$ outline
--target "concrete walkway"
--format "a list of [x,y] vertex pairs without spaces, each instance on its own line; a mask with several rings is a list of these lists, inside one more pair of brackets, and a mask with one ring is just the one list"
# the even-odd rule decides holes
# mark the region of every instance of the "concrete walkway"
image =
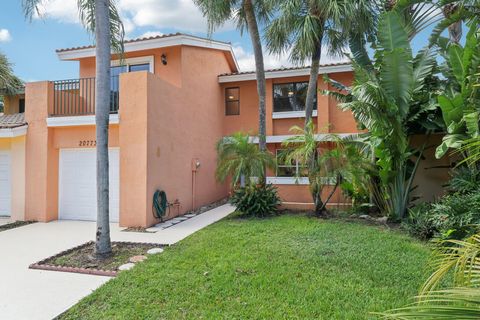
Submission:
[[[27,269],[30,264],[70,248],[94,239],[95,231],[95,222],[65,221],[56,221],[49,223],[37,223],[6,231],[0,233],[0,319],[5,320],[34,320],[51,319],[60,314],[75,304],[81,299],[112,278],[106,277]],[[112,241],[123,241],[146,242],[165,244],[173,244],[201,229],[223,218],[234,211],[230,205],[223,205],[164,230],[153,233],[144,233],[122,232],[118,225],[112,223],[111,230]]]

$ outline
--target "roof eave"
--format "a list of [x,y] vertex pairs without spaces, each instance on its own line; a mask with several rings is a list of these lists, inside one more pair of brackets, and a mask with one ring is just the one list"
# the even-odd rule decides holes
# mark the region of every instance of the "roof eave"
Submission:
[[[310,67],[306,67],[304,68],[291,69],[279,70],[266,70],[265,75],[266,79],[282,78],[289,77],[306,76],[310,74]],[[256,80],[256,75],[253,71],[252,73],[243,73],[227,75],[222,75],[218,76],[219,83],[239,82],[244,81],[249,81]],[[319,74],[324,74],[345,72],[349,72],[353,71],[352,64],[339,64],[337,65],[327,65],[319,67]]]
[[[193,36],[180,34],[178,35],[163,37],[140,40],[125,43],[125,52],[132,52],[160,48],[183,45],[201,47],[229,52],[231,54],[238,71],[238,63],[233,52],[231,44],[208,39],[205,39]],[[56,51],[57,55],[60,60],[75,60],[83,58],[94,57],[95,55],[95,47],[78,48],[59,50]]]

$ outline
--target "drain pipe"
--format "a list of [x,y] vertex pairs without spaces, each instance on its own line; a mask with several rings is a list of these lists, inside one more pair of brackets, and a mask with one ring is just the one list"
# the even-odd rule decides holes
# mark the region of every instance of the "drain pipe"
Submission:
[[200,161],[198,158],[194,158],[193,160],[192,158],[192,213],[195,209],[196,205],[196,175],[198,170],[200,166]]

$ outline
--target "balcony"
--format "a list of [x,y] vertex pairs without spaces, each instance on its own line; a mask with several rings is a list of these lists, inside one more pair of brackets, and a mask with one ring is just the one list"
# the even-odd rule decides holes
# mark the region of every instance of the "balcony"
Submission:
[[[54,93],[53,111],[48,115],[51,117],[67,117],[93,115],[95,114],[95,78],[82,78],[80,79],[61,80],[53,82]],[[119,76],[112,76],[111,80],[110,103],[110,113],[114,114],[118,113],[119,107]]]

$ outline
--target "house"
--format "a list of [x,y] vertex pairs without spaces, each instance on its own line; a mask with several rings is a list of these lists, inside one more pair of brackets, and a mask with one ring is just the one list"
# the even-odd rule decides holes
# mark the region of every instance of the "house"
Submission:
[[[110,221],[119,222],[121,226],[149,226],[157,222],[152,213],[152,196],[157,189],[164,190],[172,204],[168,215],[172,217],[228,196],[228,186],[215,181],[216,156],[215,143],[223,137],[240,130],[255,134],[258,127],[258,100],[254,73],[240,73],[231,44],[182,34],[172,34],[125,41],[125,58],[120,61],[114,54],[111,69],[111,107],[109,135],[110,159]],[[78,79],[26,83],[25,91],[5,98],[5,115],[0,117],[0,215],[11,215],[14,220],[34,220],[46,222],[58,219],[96,220],[95,158],[95,48],[90,46],[57,50],[58,57],[65,61],[76,61],[79,65]],[[267,139],[269,151],[276,153],[281,149],[281,142],[290,136],[289,127],[304,123],[304,98],[310,68],[290,68],[267,71]],[[304,207],[311,203],[306,179],[294,179],[295,173],[302,168],[297,164],[280,164],[276,170],[268,173],[268,182],[277,185],[285,206]],[[314,119],[320,135],[331,133],[346,135],[358,132],[352,113],[341,111],[332,98],[318,94]],[[347,84],[354,78],[350,64],[332,64],[320,67],[318,89],[327,89],[323,74]],[[333,202],[342,205],[348,201],[338,192]]]

